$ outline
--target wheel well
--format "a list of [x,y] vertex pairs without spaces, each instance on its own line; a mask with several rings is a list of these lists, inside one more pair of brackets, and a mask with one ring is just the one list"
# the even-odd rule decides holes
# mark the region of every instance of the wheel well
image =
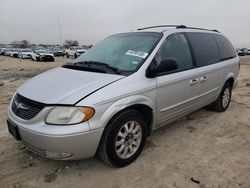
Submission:
[[139,104],[137,105],[133,105],[126,108],[123,110],[132,109],[133,109],[141,113],[145,119],[146,120],[147,128],[147,136],[149,136],[151,134],[153,121],[153,111],[150,107],[146,105]]
[[230,77],[232,78],[229,78],[226,82],[226,83],[230,83],[231,86],[233,86],[234,82],[234,78]]

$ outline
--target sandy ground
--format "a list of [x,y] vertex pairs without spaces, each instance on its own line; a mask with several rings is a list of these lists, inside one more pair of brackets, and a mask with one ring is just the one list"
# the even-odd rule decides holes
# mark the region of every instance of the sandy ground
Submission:
[[11,97],[16,88],[28,79],[39,73],[51,68],[59,66],[68,60],[58,57],[55,63],[39,63],[28,60],[21,60],[10,58],[0,56],[0,174],[0,187],[28,188],[33,187],[107,187],[111,188],[130,187],[146,187],[150,188],[154,187],[163,188],[167,187],[174,188],[224,188],[228,187],[237,188],[250,188],[250,57],[244,57],[240,59],[242,63],[238,86],[233,93],[232,102],[228,110],[223,113],[214,112],[206,108],[199,110],[176,122],[157,130],[148,139],[141,155],[134,163],[127,167],[119,169],[111,168],[97,158],[77,161],[54,161],[40,157],[30,152],[20,143],[14,140],[7,130],[6,120],[7,114],[6,110]]

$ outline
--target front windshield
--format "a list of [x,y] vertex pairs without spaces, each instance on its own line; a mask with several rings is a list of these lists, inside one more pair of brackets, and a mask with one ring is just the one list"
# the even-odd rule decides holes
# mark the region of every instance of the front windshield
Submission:
[[31,52],[31,50],[25,49],[27,50],[22,50],[22,52]]
[[152,33],[143,32],[139,33],[129,33],[114,35],[105,39],[87,51],[74,61],[74,63],[87,62],[98,62],[107,64],[110,66],[117,68],[122,71],[133,71],[137,70],[140,66],[146,59],[154,47],[158,42],[162,36],[160,33]]
[[36,51],[36,53],[47,53],[49,52],[42,50],[38,50],[40,51]]

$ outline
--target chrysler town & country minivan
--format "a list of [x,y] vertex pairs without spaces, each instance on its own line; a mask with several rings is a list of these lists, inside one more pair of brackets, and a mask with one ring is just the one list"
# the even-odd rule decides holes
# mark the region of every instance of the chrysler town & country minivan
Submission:
[[28,81],[18,88],[11,101],[8,111],[8,118],[7,122],[9,131],[16,139],[21,141],[28,149],[42,156],[59,160],[71,160],[88,158],[98,154],[107,163],[116,167],[126,166],[134,161],[142,151],[146,137],[150,135],[152,131],[194,111],[205,106],[209,105],[219,112],[225,111],[230,103],[232,89],[236,84],[239,71],[239,59],[233,47],[227,38],[217,31],[183,26],[169,26],[165,25],[143,28],[130,32],[113,35],[105,39],[87,51],[71,63],[67,63],[61,67],[53,69],[39,75]]

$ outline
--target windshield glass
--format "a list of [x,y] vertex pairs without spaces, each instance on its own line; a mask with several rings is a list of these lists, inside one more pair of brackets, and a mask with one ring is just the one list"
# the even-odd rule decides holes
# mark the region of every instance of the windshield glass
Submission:
[[21,51],[23,52],[31,52],[31,50],[25,49],[23,50]]
[[34,52],[38,53],[49,53],[47,51],[43,50],[39,50]]
[[146,59],[151,52],[162,36],[162,34],[158,33],[152,33],[142,32],[140,33],[129,33],[114,35],[105,39],[87,51],[74,61],[74,63],[87,62],[96,62],[108,64],[109,66],[117,68],[122,71],[130,71],[132,72],[137,70],[140,66]]

